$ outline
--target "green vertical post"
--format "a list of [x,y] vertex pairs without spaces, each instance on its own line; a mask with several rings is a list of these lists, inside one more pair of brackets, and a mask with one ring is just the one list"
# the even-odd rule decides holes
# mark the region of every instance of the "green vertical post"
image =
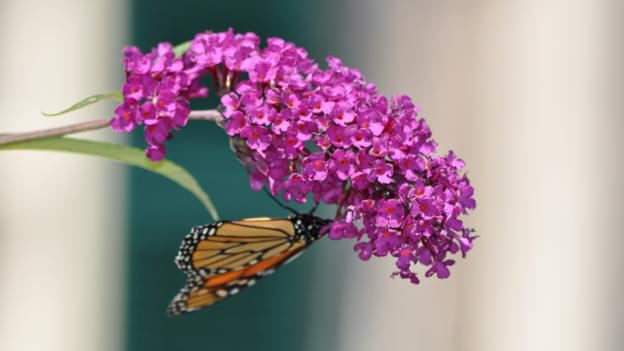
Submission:
[[[191,195],[167,180],[137,169],[132,169],[130,173],[128,217],[129,225],[127,244],[126,350],[268,350],[272,351],[301,349],[305,343],[308,306],[306,296],[312,287],[308,280],[315,255],[309,253],[242,294],[202,311],[172,318],[166,316],[165,309],[169,301],[184,284],[184,275],[176,269],[173,260],[180,242],[191,226],[211,222],[208,214]],[[195,33],[206,30],[220,31],[232,27],[238,32],[253,31],[262,37],[279,36],[312,50],[322,48],[310,27],[323,20],[322,13],[313,5],[287,1],[197,1],[133,0],[131,11],[132,43],[146,51],[160,41],[179,43],[191,39]],[[210,194],[223,217],[232,219],[257,216],[283,216],[287,215],[263,194],[253,192],[249,187],[246,173],[229,150],[227,137],[218,127],[208,122],[193,122],[186,129],[175,133],[175,138],[167,144],[169,158],[188,168]],[[144,146],[143,134],[138,130],[133,136],[133,144]],[[197,108],[210,108],[217,105],[214,95],[209,101],[192,107]],[[320,55],[325,56],[327,52],[318,49]]]

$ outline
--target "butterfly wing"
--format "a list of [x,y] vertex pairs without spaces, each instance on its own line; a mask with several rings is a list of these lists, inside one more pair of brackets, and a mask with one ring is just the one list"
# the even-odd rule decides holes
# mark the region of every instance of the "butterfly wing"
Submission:
[[260,261],[245,268],[211,276],[207,278],[197,275],[189,275],[186,286],[178,293],[169,306],[168,311],[168,315],[177,315],[182,313],[194,311],[221,301],[240,292],[243,289],[255,285],[258,280],[274,272],[277,268],[293,259],[301,253],[306,245],[302,242],[297,242],[290,249],[266,259]]
[[241,269],[286,251],[292,247],[298,240],[295,236],[295,230],[291,221],[286,219],[255,218],[238,221],[225,221],[194,227],[182,242],[179,252],[175,260],[179,268],[185,273],[205,277]]
[[239,221],[225,221],[194,227],[182,243],[176,261],[179,268],[187,274],[187,284],[173,300],[168,309],[169,314],[174,315],[198,309],[213,304],[239,292],[243,288],[253,285],[259,279],[267,275],[302,251],[309,244],[306,239],[297,235],[293,222],[289,219],[256,218]]

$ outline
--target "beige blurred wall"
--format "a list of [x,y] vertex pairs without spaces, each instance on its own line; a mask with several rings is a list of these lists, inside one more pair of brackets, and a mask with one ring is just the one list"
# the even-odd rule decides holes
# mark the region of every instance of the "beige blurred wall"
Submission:
[[[80,156],[52,153],[2,151],[0,155],[0,350],[59,350],[116,350],[122,347],[123,320],[122,309],[123,258],[124,186],[123,168],[107,161]],[[117,89],[121,80],[119,55],[126,32],[126,8],[123,0],[68,0],[48,1],[26,0],[1,0],[0,5],[0,42],[3,48],[0,59],[0,132],[15,132],[55,126],[108,116],[113,105],[104,104],[55,119],[41,117],[40,111],[56,111],[90,94]],[[111,139],[111,132],[103,132],[83,136]]]
[[459,260],[449,281],[425,279],[419,287],[387,277],[394,267],[391,259],[372,260],[364,265],[355,258],[348,260],[338,333],[340,350],[621,350],[623,317],[621,260],[622,230],[619,221],[624,193],[619,183],[623,168],[622,67],[622,5],[617,1],[576,0],[490,1],[348,1],[344,12],[350,15],[341,38],[356,51],[358,59],[348,63],[359,68],[387,94],[407,93],[420,105],[443,151],[454,148],[467,162],[469,174],[477,190],[478,209],[469,221],[481,234],[467,260]]

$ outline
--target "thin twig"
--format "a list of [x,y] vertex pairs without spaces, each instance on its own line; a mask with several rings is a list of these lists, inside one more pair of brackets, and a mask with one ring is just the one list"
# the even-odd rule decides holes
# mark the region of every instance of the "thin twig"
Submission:
[[[35,131],[30,132],[10,134],[2,136],[0,136],[0,145],[4,145],[14,143],[36,139],[54,137],[104,128],[109,126],[111,119],[109,118],[104,118],[102,119],[94,120],[60,127]],[[213,121],[218,124],[222,124],[223,118],[220,112],[216,110],[200,110],[196,111],[190,111],[189,120],[196,120]]]
[[217,110],[196,110],[190,112],[189,117],[190,120],[202,120],[213,121],[217,123],[221,123],[224,119],[221,113]]
[[8,144],[25,141],[36,139],[52,137],[81,132],[103,128],[110,125],[110,118],[105,118],[101,119],[95,120],[69,125],[62,127],[41,130],[29,132],[12,134],[3,136],[0,137],[0,145]]

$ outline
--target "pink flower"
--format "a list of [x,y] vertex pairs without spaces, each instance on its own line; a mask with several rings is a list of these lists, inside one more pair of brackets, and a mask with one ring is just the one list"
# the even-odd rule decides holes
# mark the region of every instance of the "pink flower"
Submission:
[[304,203],[306,199],[306,196],[309,190],[309,185],[301,175],[296,173],[291,175],[286,182],[286,188],[283,196],[286,201],[293,200],[299,203]]
[[138,102],[142,100],[147,94],[145,94],[143,85],[142,80],[140,76],[131,76],[122,87],[122,94],[126,97],[127,101]]
[[377,181],[382,184],[389,184],[395,182],[392,178],[393,173],[393,169],[392,165],[382,160],[376,160],[373,165],[370,172],[368,177],[369,181]]
[[296,134],[298,139],[303,142],[310,140],[312,136],[316,129],[316,127],[313,123],[302,121],[296,123],[293,127],[293,134]]
[[226,109],[224,113],[225,117],[230,117],[232,113],[236,112],[239,107],[240,101],[239,96],[234,93],[230,93],[221,97],[221,103]]
[[402,242],[401,236],[399,232],[393,229],[385,228],[379,228],[374,243],[374,254],[378,256],[385,256],[389,253],[396,251],[398,249]]
[[336,147],[341,148],[347,147],[351,145],[351,137],[353,133],[354,135],[355,130],[351,128],[343,128],[335,124],[331,124],[327,130],[327,131],[331,144]]
[[165,146],[161,144],[157,145],[149,145],[146,150],[147,157],[153,161],[159,161],[163,159],[165,154],[166,150]]
[[111,120],[111,125],[114,130],[118,132],[127,132],[131,131],[135,128],[137,124],[136,119],[137,111],[135,106],[133,106],[126,104],[122,104],[117,106],[115,110],[115,117]]
[[359,230],[351,223],[336,221],[332,226],[328,236],[331,240],[336,240],[348,238],[354,238],[358,236]]
[[324,155],[319,153],[313,154],[307,157],[303,160],[303,173],[306,178],[310,180],[318,181],[322,181],[326,179],[328,173],[327,164],[324,159]]
[[145,138],[150,145],[155,146],[159,146],[163,144],[169,137],[171,128],[166,120],[159,120],[156,124],[150,125],[145,125]]
[[354,174],[355,170],[354,162],[355,158],[354,153],[351,151],[338,150],[333,153],[331,165],[332,165],[332,169],[340,180],[346,180],[350,178]]
[[287,110],[283,110],[280,112],[272,115],[271,126],[272,132],[277,135],[280,135],[288,131],[291,125],[290,121],[292,117],[290,112]]
[[360,149],[365,149],[371,146],[371,137],[370,132],[366,129],[359,129],[353,134],[352,139],[352,144],[356,147]]
[[241,135],[243,137],[247,139],[247,145],[253,150],[262,151],[267,149],[270,145],[272,138],[265,128],[258,126],[251,126],[245,129],[245,133]]
[[378,206],[376,221],[377,226],[382,227],[397,228],[401,226],[405,214],[402,203],[396,199],[390,199],[386,200],[380,200],[377,206]]
[[268,59],[263,58],[259,56],[252,56],[244,62],[243,61],[242,68],[248,71],[251,80],[259,82],[268,82],[274,79],[277,73],[277,68],[274,64],[274,60]]
[[232,114],[226,124],[225,128],[227,135],[233,136],[239,134],[247,133],[246,129],[247,129],[249,125],[243,113],[239,111],[232,112]]
[[254,124],[261,125],[269,125],[276,114],[277,114],[274,109],[269,107],[265,105],[261,105],[260,107],[251,109],[251,110],[246,112],[251,115],[251,120]]
[[332,117],[333,122],[340,126],[345,127],[351,123],[355,118],[355,113],[351,110],[347,104],[341,103],[343,104],[336,104],[332,112]]
[[408,249],[410,248],[408,247],[399,250],[396,265],[400,270],[404,271],[409,270],[409,268],[413,260],[413,254],[412,250]]
[[371,244],[367,242],[358,242],[354,247],[354,251],[358,251],[359,253],[358,255],[361,260],[365,261],[369,260],[372,255],[373,251],[373,248]]

